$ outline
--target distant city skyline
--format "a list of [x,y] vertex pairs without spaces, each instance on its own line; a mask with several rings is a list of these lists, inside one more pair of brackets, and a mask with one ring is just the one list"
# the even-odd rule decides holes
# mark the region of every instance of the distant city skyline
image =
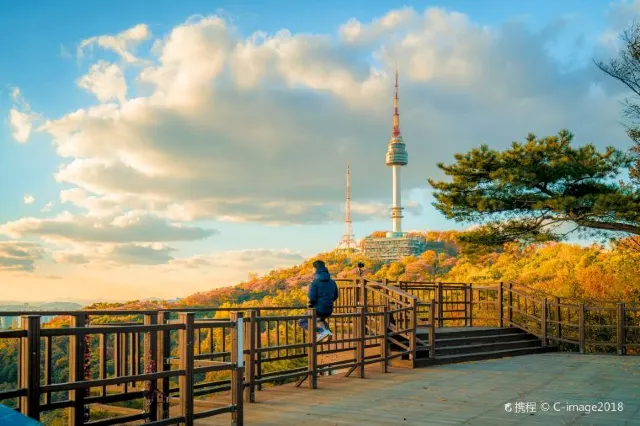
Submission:
[[411,161],[402,171],[403,231],[463,229],[470,225],[448,221],[433,208],[427,178],[441,178],[437,162],[452,163],[453,155],[484,143],[500,149],[532,132],[540,136],[553,135],[565,127],[575,134],[576,144],[593,143],[627,149],[630,145],[621,122],[621,101],[628,95],[623,86],[602,74],[591,61],[615,53],[617,36],[640,11],[640,1],[469,1],[411,2],[400,8],[393,1],[315,2],[222,2],[213,7],[206,1],[115,2],[80,4],[68,9],[54,2],[7,2],[0,17],[5,43],[0,45],[0,112],[4,119],[0,131],[0,280],[3,299],[16,301],[113,300],[180,297],[245,280],[250,272],[261,273],[299,263],[309,256],[334,249],[344,231],[345,163],[350,162],[353,230],[358,240],[376,230],[391,231],[391,173],[384,160],[392,127],[394,67],[399,67],[402,132]]

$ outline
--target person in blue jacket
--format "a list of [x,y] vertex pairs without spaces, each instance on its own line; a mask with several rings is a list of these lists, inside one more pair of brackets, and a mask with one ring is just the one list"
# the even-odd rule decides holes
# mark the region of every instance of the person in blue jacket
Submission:
[[[337,284],[331,277],[323,261],[318,260],[312,263],[315,271],[313,280],[308,288],[308,308],[316,308],[317,325],[316,323],[317,335],[317,341],[321,341],[333,335],[326,320],[330,317],[333,311],[334,303],[338,298],[339,294]],[[299,320],[299,326],[308,331],[308,318]]]

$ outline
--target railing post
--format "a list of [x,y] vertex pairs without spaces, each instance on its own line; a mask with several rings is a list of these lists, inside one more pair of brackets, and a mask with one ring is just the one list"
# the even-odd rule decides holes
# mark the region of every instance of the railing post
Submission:
[[435,346],[436,328],[435,316],[436,308],[436,303],[434,299],[432,299],[430,305],[430,318],[429,343],[429,356],[432,360],[436,358],[436,350]]
[[121,359],[120,353],[121,355],[120,345],[121,341],[120,337],[120,333],[116,333],[113,335],[114,341],[113,358],[114,372],[114,376],[118,377],[123,375],[121,371],[122,370]]
[[[19,366],[18,368],[17,375],[16,379],[18,388],[23,388],[27,385],[23,382],[22,378],[22,376],[20,373]],[[21,360],[23,356],[22,353],[23,351],[22,344],[19,342],[16,349],[17,349],[16,359]],[[19,397],[17,400],[18,407],[16,407],[18,411],[19,410],[21,409],[20,404],[21,406],[21,400]],[[11,321],[10,329],[11,328],[13,328],[14,319],[12,316]]]
[[468,296],[468,284],[464,283],[463,296],[464,316],[464,327],[468,326],[469,311]]
[[[170,371],[170,366],[169,362],[170,356],[170,330],[163,330],[158,332],[157,345],[157,352],[158,356],[157,367],[157,371],[159,372]],[[170,378],[162,378],[160,381],[160,403],[158,407],[158,419],[166,419],[170,417],[169,412],[169,402]],[[157,314],[157,324],[167,324],[170,317],[170,313],[165,311],[159,311]]]
[[40,361],[41,357],[40,338],[40,316],[34,315],[22,316],[22,329],[28,334],[21,339],[20,382],[22,387],[26,388],[27,395],[20,398],[20,410],[22,414],[39,421],[40,413],[39,409],[40,403]]
[[244,368],[243,363],[244,359],[243,352],[244,345],[243,340],[243,312],[230,312],[230,319],[236,324],[232,327],[231,334],[231,362],[233,365],[231,383],[231,389],[232,403],[235,407],[232,413],[232,420],[231,424],[234,426],[243,426],[243,374]]
[[560,299],[559,297],[555,297],[555,302],[556,306],[555,311],[557,324],[556,333],[558,339],[560,339],[562,336],[561,314]]
[[508,284],[507,303],[507,322],[509,327],[513,327],[513,293],[512,291],[513,285],[510,281]]
[[585,306],[582,302],[579,306],[579,350],[581,354],[585,353]]
[[[52,336],[47,336],[45,339],[44,354],[45,358],[44,369],[44,384],[48,385],[52,384],[53,366],[53,355],[52,340]],[[47,392],[45,395],[45,403],[47,404],[51,403],[51,392]],[[106,386],[105,388],[104,394],[106,394]],[[103,376],[106,377],[106,375]]]
[[548,312],[547,300],[548,299],[544,298],[542,303],[541,318],[542,321],[541,326],[541,345],[543,346],[547,346],[547,310]]
[[436,292],[437,290],[438,310],[438,327],[442,328],[444,324],[444,320],[443,316],[444,310],[443,306],[443,302],[442,283],[438,281]]
[[618,303],[617,306],[617,349],[618,355],[626,355],[625,340],[625,307],[624,303]]
[[[153,373],[157,372],[158,366],[158,329],[145,334],[144,339],[144,361],[146,373]],[[158,418],[158,407],[157,388],[158,382],[156,378],[151,380],[147,381],[146,396],[146,404],[145,411],[147,411],[150,421],[156,421]],[[144,325],[157,325],[158,321],[158,315],[145,314],[144,317]]]
[[356,307],[356,318],[357,340],[356,348],[357,378],[364,378],[364,371],[365,363],[364,365],[365,355],[365,340],[366,336],[365,325],[365,315],[366,311],[364,307]]
[[417,320],[418,302],[417,298],[413,298],[411,301],[411,308],[410,312],[411,316],[410,346],[410,359],[412,362],[412,366],[414,369],[416,365],[417,351],[417,332],[418,324]]
[[245,355],[245,361],[246,381],[244,397],[245,402],[255,402],[255,369],[256,347],[255,343],[256,339],[256,311],[252,310],[249,314],[249,323],[245,325],[245,344],[248,349],[248,354]]
[[[256,313],[256,329],[256,359],[255,374],[256,378],[262,378],[262,354],[259,350],[262,346],[262,336],[260,319],[261,317],[261,310],[257,308]],[[256,387],[257,392],[262,390],[262,384],[258,383]]]
[[354,301],[353,299],[353,305],[358,306],[360,303],[360,280],[359,278],[355,278],[354,280],[353,278],[353,287],[354,285],[353,292]]
[[[130,367],[129,374],[134,375],[138,374],[137,372],[138,356],[137,352],[138,334],[133,332],[129,334],[129,349],[130,347],[129,355],[129,359],[128,363]],[[132,387],[136,387],[136,381],[130,382]]]
[[368,302],[367,298],[366,283],[366,279],[364,278],[360,278],[360,289],[361,293],[360,298],[360,305],[366,307]]
[[387,336],[389,325],[389,315],[387,306],[382,306],[382,317],[381,344],[381,355],[382,359],[381,370],[384,373],[388,373],[389,358],[389,348]]
[[[71,334],[69,341],[69,382],[78,382],[84,380],[84,362],[85,340],[83,335],[75,334]],[[74,402],[69,411],[68,422],[69,426],[82,426],[88,419],[88,413],[85,409],[85,399],[86,389],[77,389],[69,391],[69,400]],[[71,317],[70,328],[82,328],[86,326],[86,315],[80,314],[76,314]]]
[[[108,342],[107,335],[103,334],[98,335],[99,353],[99,379],[107,379],[107,356]],[[101,395],[106,397],[107,393],[107,385],[102,386]],[[47,398],[50,403],[50,394],[47,394]]]
[[195,317],[193,312],[181,312],[179,315],[180,323],[184,325],[184,329],[179,330],[179,368],[185,371],[184,375],[179,376],[180,414],[185,419],[184,426],[192,426],[194,423],[193,413],[194,403],[193,395],[194,373],[194,328]]
[[473,284],[469,282],[469,299],[468,297],[469,303],[469,327],[473,327]]
[[309,341],[308,354],[308,386],[312,389],[317,389],[317,378],[318,374],[317,365],[317,315],[315,309],[309,309],[308,314],[310,318],[308,325],[308,337]]
[[505,327],[504,326],[503,313],[503,282],[499,283],[497,299],[498,322],[498,326],[501,328]]

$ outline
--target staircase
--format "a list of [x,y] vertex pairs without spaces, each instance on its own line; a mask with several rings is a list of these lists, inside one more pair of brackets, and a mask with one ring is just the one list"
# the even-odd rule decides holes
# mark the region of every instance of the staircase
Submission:
[[[418,367],[480,360],[550,352],[558,350],[556,346],[542,346],[542,342],[539,338],[516,327],[501,328],[483,327],[464,327],[459,328],[444,328],[436,329],[435,347],[436,349],[435,358],[429,358],[429,354],[426,350],[418,352],[413,366]],[[411,367],[411,362],[406,355],[393,361],[391,365]],[[429,342],[429,329],[419,329],[417,335],[418,339]],[[399,348],[392,345],[391,352]]]

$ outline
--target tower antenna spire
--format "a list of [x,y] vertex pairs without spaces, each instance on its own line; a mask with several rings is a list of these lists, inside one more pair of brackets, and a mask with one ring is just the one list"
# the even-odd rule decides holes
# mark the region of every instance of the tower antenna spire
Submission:
[[398,69],[396,63],[395,74],[395,85],[394,108],[394,112],[392,124],[392,136],[396,138],[400,136],[401,132],[400,131],[400,127],[399,104],[399,99],[398,90],[399,92],[398,83]]
[[342,237],[338,245],[338,249],[352,250],[356,250],[356,243],[355,238],[353,233],[351,216],[350,209],[351,200],[350,193],[350,169],[349,164],[347,161],[346,170],[346,193],[345,216],[345,233]]

